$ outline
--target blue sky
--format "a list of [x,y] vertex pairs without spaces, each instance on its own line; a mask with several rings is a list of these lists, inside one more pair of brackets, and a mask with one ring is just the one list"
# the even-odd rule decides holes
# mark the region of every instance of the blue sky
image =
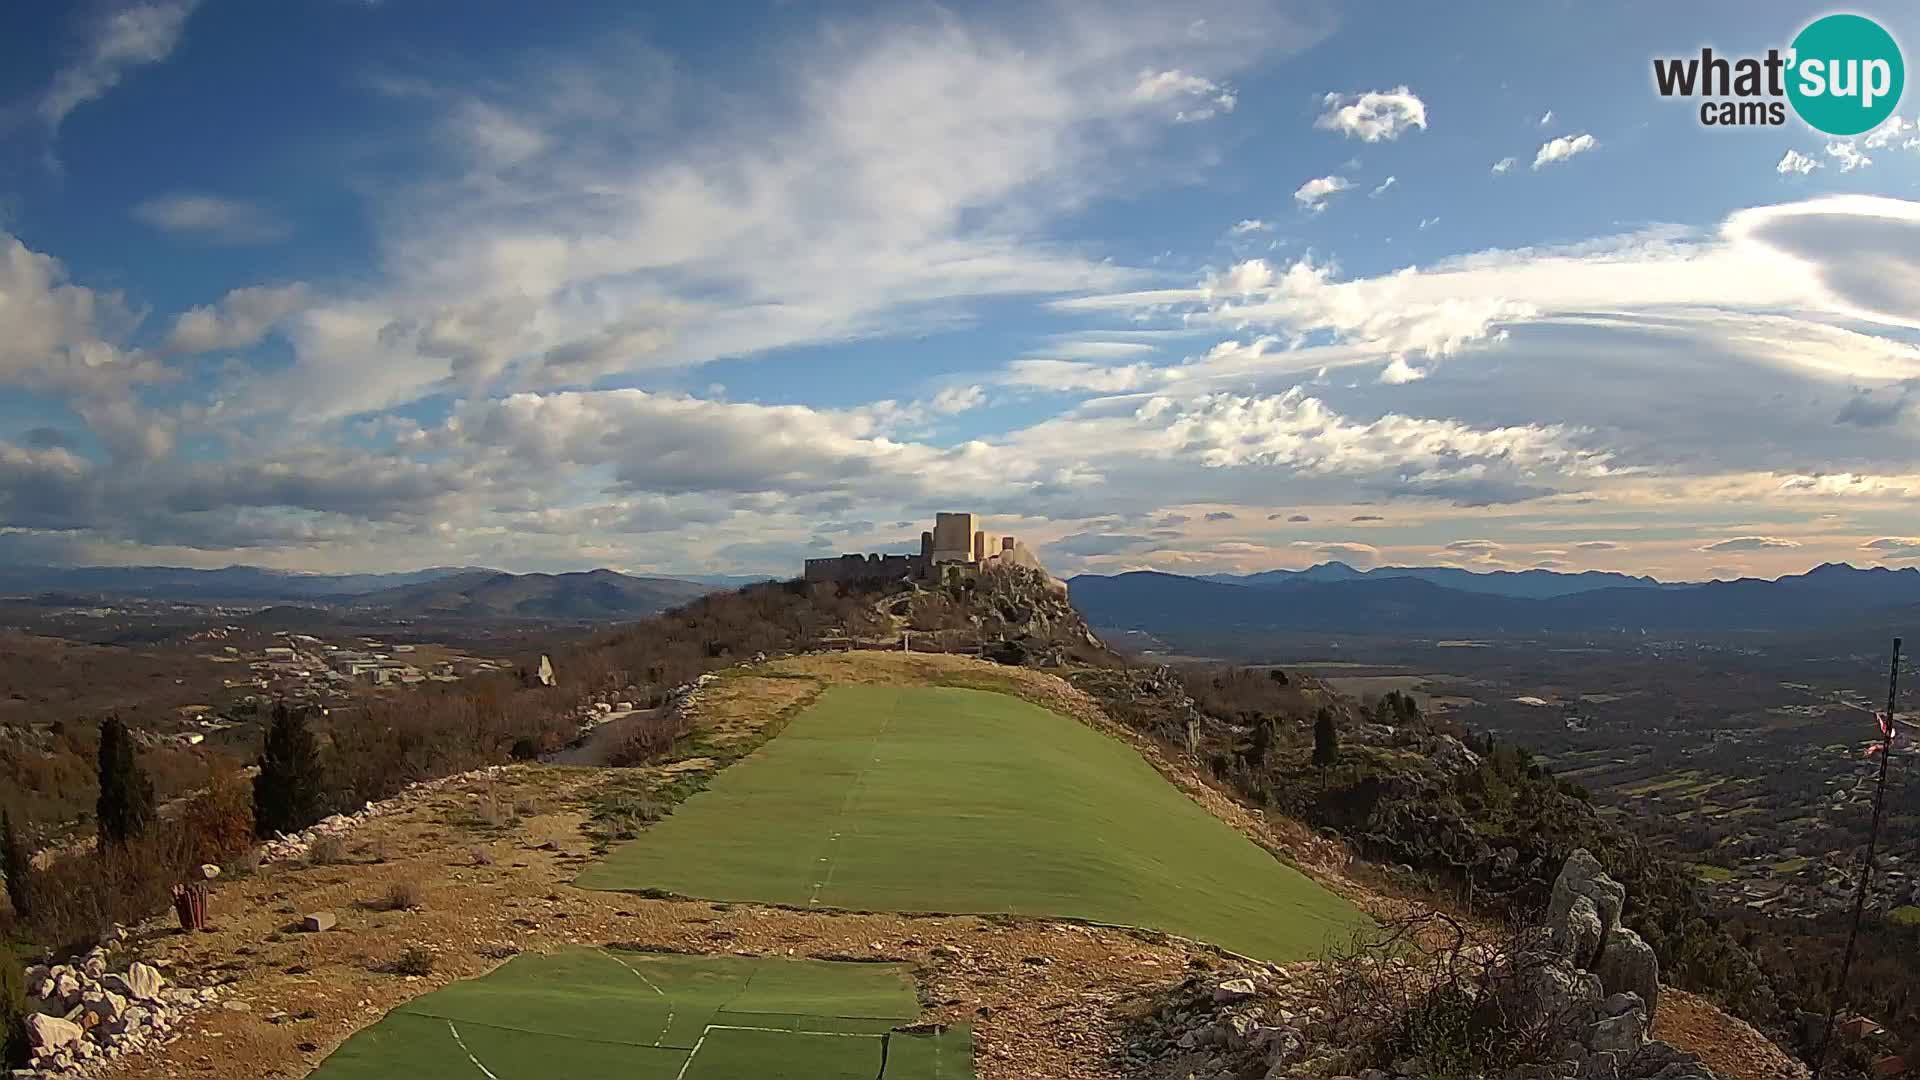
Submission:
[[[1796,571],[1824,560],[1910,565],[1920,484],[1920,106],[1855,139],[1831,139],[1801,124],[1715,130],[1652,88],[1652,57],[1765,52],[1829,9],[1801,4],[625,5],[419,2],[153,0],[7,8],[0,29],[0,558],[382,570],[451,563],[665,572],[790,570],[805,555],[897,543],[937,509],[976,508],[1037,545],[1056,570],[1251,570],[1323,561],[1620,569],[1685,578]],[[1868,5],[1901,42],[1920,40],[1910,7]]]

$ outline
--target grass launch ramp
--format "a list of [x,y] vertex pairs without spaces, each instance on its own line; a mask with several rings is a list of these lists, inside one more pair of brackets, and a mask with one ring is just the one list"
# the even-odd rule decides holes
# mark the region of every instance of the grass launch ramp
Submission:
[[707,899],[874,911],[1025,914],[1158,928],[1275,962],[1305,958],[1361,923],[1362,914],[1215,818],[1168,783],[1131,748],[1071,719],[1003,694],[950,688],[849,686],[831,688],[760,751],[724,771],[670,816],[583,873],[579,885],[606,890],[658,890]]
[[312,1074],[313,1080],[418,1080],[425,1077],[471,1076],[478,1080],[740,1080],[973,1080],[970,1030],[958,1026],[933,1035],[893,1031],[917,1018],[919,1009],[908,965],[758,958],[664,955],[609,949],[579,949],[546,956],[520,956],[484,978],[458,983],[416,999],[349,1039]]

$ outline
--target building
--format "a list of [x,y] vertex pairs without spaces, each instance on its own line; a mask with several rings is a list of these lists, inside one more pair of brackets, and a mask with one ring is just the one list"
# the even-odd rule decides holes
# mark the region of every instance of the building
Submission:
[[995,536],[981,529],[979,515],[970,512],[938,513],[932,530],[922,532],[918,554],[851,554],[805,560],[804,576],[807,581],[886,581],[938,579],[951,567],[958,571],[977,570],[997,565],[1018,565],[1038,570],[1045,570],[1035,554],[1013,536]]

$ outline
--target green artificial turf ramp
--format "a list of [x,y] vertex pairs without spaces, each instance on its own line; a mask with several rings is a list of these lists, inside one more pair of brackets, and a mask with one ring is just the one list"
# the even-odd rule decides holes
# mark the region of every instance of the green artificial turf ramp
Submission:
[[1172,787],[1131,748],[1084,725],[1010,696],[961,688],[833,687],[764,748],[723,772],[670,816],[581,874],[580,886],[616,890],[658,889],[706,899],[883,911],[1045,915],[1164,929],[1274,962],[1307,958],[1363,922],[1358,910],[1277,860]]
[[[375,1025],[352,1036],[311,1075],[318,1080],[418,1080],[422,1077],[463,1076],[501,1080],[693,1080],[741,1077],[872,1080],[883,1075],[908,1080],[972,1080],[970,1031],[959,1027],[932,1037],[894,1035],[891,1029],[920,1015],[908,964],[845,963],[777,958],[664,955],[609,949],[574,949],[551,955],[518,957],[487,977],[454,984],[401,1006]],[[894,1038],[914,1041],[900,1072],[887,1056]]]

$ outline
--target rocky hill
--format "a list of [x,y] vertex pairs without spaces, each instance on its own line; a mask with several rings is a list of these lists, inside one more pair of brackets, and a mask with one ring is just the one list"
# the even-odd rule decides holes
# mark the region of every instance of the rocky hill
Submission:
[[637,618],[665,610],[717,590],[710,586],[670,578],[634,577],[603,569],[585,572],[558,574],[512,574],[495,571],[474,571],[367,593],[354,597],[353,607],[397,617],[599,621]]

